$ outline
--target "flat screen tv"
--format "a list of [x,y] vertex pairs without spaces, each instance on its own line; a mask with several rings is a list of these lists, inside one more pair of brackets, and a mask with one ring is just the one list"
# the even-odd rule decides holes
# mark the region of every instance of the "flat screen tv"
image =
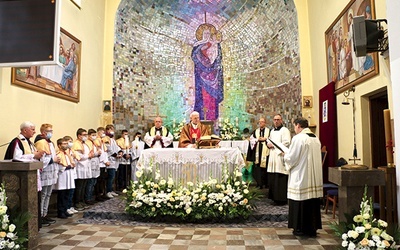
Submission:
[[60,33],[59,17],[60,9],[60,0],[0,0],[0,67],[22,67],[36,65],[50,65],[57,64],[58,60],[58,56]]

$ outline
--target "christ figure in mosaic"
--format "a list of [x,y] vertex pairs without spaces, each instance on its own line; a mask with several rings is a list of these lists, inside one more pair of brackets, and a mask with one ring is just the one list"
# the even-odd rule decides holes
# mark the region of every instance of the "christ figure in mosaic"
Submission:
[[205,23],[205,24],[200,25],[196,31],[196,37],[197,41],[193,46],[192,54],[191,56],[194,63],[195,85],[195,101],[194,110],[200,113],[200,120],[214,120],[218,119],[219,113],[219,104],[223,99],[223,87],[224,85],[223,78],[222,55],[220,42],[222,41],[222,34],[216,30],[216,29],[213,25]]

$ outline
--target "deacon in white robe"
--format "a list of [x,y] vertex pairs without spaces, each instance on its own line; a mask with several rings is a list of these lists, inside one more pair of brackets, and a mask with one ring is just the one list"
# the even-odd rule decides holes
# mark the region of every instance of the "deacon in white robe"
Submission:
[[277,147],[272,143],[280,143],[286,147],[289,147],[291,139],[291,135],[290,130],[283,126],[282,116],[279,114],[275,115],[273,120],[274,126],[270,131],[269,141],[268,141],[267,145],[270,151],[267,170],[268,174],[268,183],[269,187],[268,198],[274,201],[274,205],[285,205],[287,202],[287,200],[288,171],[285,169],[283,157],[283,152]]
[[286,168],[289,172],[288,192],[289,214],[288,227],[293,229],[293,234],[297,236],[303,236],[315,237],[317,229],[322,229],[320,206],[320,199],[323,195],[323,182],[322,171],[321,148],[321,144],[319,140],[308,127],[308,121],[303,118],[297,118],[294,122],[296,135],[293,138],[288,152],[284,155],[284,159],[287,164]]

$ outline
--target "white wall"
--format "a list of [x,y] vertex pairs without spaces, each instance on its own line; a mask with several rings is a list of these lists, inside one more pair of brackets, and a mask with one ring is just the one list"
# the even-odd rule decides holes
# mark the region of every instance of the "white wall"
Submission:
[[[391,114],[391,117],[394,118],[395,142],[400,142],[400,128],[399,124],[400,118],[400,69],[400,50],[399,46],[400,42],[400,32],[399,28],[400,22],[400,15],[397,13],[400,8],[400,2],[397,0],[387,0],[387,18],[388,22],[389,42],[389,49],[391,72],[391,86],[393,90],[393,106]],[[396,172],[397,180],[397,207],[400,208],[400,168],[397,166],[400,162],[400,146],[395,149],[395,161],[397,164]],[[400,219],[400,210],[398,210],[398,216]]]

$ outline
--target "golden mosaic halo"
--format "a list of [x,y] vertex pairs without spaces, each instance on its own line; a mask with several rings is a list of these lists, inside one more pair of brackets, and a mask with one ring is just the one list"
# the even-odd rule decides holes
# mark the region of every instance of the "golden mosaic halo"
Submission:
[[211,35],[216,35],[218,40],[222,40],[222,34],[219,32],[217,30],[212,24],[205,23],[200,25],[199,26],[196,31],[196,39],[199,41],[203,39],[203,33],[205,29],[209,29],[211,31]]

